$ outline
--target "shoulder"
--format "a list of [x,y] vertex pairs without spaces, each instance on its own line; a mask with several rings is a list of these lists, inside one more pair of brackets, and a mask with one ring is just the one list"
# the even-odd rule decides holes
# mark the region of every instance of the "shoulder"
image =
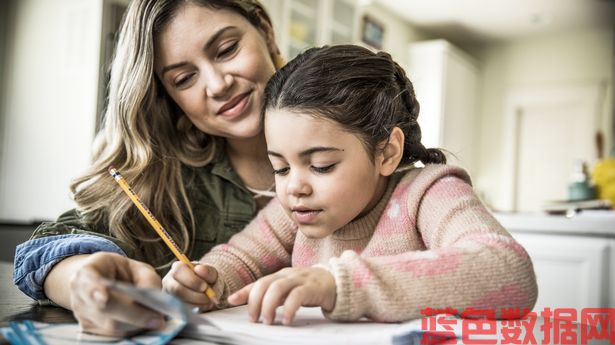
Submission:
[[411,185],[415,189],[428,189],[435,183],[446,178],[456,178],[471,186],[472,184],[469,174],[463,169],[456,166],[444,164],[429,164],[421,168],[414,168],[400,173],[404,174],[399,183],[399,185]]

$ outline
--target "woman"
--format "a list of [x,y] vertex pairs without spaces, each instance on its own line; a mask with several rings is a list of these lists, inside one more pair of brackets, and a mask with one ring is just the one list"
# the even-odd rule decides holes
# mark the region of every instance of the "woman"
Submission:
[[16,249],[14,280],[22,291],[37,300],[49,300],[72,311],[85,331],[118,336],[143,328],[156,328],[164,322],[160,315],[132,304],[109,290],[109,283],[114,280],[128,281],[142,287],[161,287],[160,276],[175,258],[107,173],[108,166],[117,167],[190,259],[198,259],[216,244],[224,242],[243,227],[270,198],[273,185],[272,169],[267,157],[260,115],[263,91],[268,79],[282,63],[275,41],[270,20],[262,6],[256,0],[188,0],[134,0],[129,7],[121,29],[112,69],[104,127],[96,139],[93,165],[85,175],[75,180],[71,187],[78,208],[64,214],[54,223],[45,223],[38,228],[30,240]]

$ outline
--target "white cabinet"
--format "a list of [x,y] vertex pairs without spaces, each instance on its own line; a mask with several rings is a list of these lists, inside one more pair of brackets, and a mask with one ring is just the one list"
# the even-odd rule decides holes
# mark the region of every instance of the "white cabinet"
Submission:
[[588,307],[607,307],[609,298],[609,267],[613,267],[613,263],[609,264],[609,260],[615,249],[608,239],[577,236],[521,233],[512,231],[513,236],[525,247],[532,259],[538,283],[539,295],[535,310],[540,311],[547,307],[552,308],[574,308],[578,310]]
[[542,215],[496,215],[499,221],[528,252],[532,260],[537,278],[539,295],[534,311],[542,311],[545,307],[554,308],[570,307],[579,310],[589,307],[613,307],[615,303],[615,212],[606,211],[603,215],[591,217],[581,216],[570,218]]
[[445,40],[430,40],[411,44],[409,48],[408,75],[414,86],[420,106],[418,121],[421,127],[425,146],[443,148],[448,151],[447,156],[449,163],[461,166],[469,171],[471,176],[475,170],[475,146],[478,142],[475,138],[478,133],[476,129],[477,97],[479,70],[477,62],[471,57]]
[[290,60],[301,52],[310,47],[328,44],[337,44],[352,43],[356,41],[356,35],[359,12],[355,0],[287,0],[282,2],[281,19],[281,36],[279,41],[283,56]]

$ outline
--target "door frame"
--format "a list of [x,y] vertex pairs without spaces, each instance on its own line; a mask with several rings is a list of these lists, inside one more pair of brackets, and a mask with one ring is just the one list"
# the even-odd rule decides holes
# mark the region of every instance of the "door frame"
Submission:
[[603,123],[603,115],[605,111],[607,82],[579,82],[574,83],[522,86],[516,86],[509,91],[504,104],[504,128],[509,129],[504,132],[504,175],[503,181],[510,181],[504,191],[505,209],[515,212],[518,208],[519,151],[520,133],[520,118],[524,108],[533,106],[554,104],[563,100],[590,104],[593,116],[587,117],[593,121],[592,127],[595,133]]

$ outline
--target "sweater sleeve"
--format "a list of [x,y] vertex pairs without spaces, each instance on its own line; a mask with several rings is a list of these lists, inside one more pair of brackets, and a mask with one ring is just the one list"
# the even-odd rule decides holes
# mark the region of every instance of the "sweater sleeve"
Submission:
[[536,280],[530,258],[522,246],[515,241],[482,204],[472,189],[467,175],[461,169],[443,166],[432,168],[428,166],[412,183],[406,195],[408,216],[424,242],[425,250],[405,252],[388,256],[365,257],[348,250],[338,258],[331,259],[327,265],[337,281],[337,298],[334,310],[324,314],[329,318],[339,320],[355,320],[365,317],[378,321],[392,322],[420,318],[429,309],[441,310],[452,307],[458,314],[481,310],[488,317],[502,317],[502,309],[519,308],[521,313],[528,313],[533,307],[537,297]]
[[218,279],[213,288],[223,305],[230,294],[266,275],[276,272],[282,268],[291,266],[292,250],[297,230],[293,222],[284,212],[278,200],[274,198],[243,230],[232,237],[228,243],[216,246],[200,260],[202,263],[213,266],[218,272]]

